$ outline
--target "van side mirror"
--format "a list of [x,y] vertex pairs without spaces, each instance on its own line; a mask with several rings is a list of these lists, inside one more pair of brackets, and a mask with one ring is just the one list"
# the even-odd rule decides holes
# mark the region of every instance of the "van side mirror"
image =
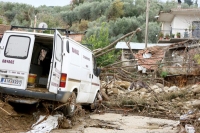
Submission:
[[101,72],[101,70],[98,66],[96,69],[96,75],[98,78]]

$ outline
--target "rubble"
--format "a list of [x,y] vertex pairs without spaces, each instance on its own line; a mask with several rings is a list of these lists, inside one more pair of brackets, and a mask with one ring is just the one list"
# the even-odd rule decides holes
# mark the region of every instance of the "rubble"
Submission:
[[[131,86],[131,82],[129,82],[129,87],[121,85],[125,81],[117,81],[113,80],[113,81],[108,83],[106,82],[102,82],[102,86],[101,90],[109,97],[110,101],[104,101],[103,103],[107,108],[106,112],[112,112],[121,111],[121,113],[132,113],[136,112],[140,115],[151,117],[171,119],[175,120],[179,120],[181,125],[184,127],[187,123],[193,126],[195,131],[200,131],[200,126],[199,128],[200,122],[199,123],[200,115],[200,84],[190,85],[184,87],[172,86],[168,87],[160,83],[150,84],[148,88],[127,89]],[[191,130],[186,126],[187,128],[183,128],[184,130],[189,132]],[[110,108],[122,108],[118,110],[113,110]],[[122,89],[120,88],[121,86],[124,88]],[[107,86],[105,90],[105,85]],[[127,82],[126,80],[126,84],[128,84]],[[192,133],[192,128],[191,131]]]

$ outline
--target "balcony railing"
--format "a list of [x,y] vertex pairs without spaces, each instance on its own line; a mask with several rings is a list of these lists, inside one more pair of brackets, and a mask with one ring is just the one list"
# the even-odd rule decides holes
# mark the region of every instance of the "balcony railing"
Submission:
[[161,30],[158,35],[158,39],[160,40],[165,39],[180,38],[184,39],[184,38],[186,39],[191,38],[200,39],[200,28],[198,29],[189,30],[187,29],[188,30],[184,29],[179,29],[165,30]]

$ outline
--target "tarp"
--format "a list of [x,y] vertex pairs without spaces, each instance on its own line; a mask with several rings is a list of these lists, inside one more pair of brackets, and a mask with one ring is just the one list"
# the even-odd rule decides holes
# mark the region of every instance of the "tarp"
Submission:
[[57,128],[58,124],[58,118],[62,118],[64,116],[60,115],[48,116],[46,120],[45,117],[47,116],[43,116],[41,115],[36,123],[31,126],[32,130],[31,130],[26,133],[48,133],[52,130],[56,128]]

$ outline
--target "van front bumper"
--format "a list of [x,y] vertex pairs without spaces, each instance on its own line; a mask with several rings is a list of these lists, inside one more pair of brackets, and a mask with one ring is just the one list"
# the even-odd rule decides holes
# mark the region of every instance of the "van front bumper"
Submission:
[[58,91],[57,94],[56,94],[49,92],[39,92],[27,90],[23,90],[12,88],[4,87],[0,87],[0,93],[6,94],[8,95],[19,96],[33,98],[40,99],[49,100],[63,102],[63,103],[67,102],[67,100],[70,96],[72,92],[66,91]]

